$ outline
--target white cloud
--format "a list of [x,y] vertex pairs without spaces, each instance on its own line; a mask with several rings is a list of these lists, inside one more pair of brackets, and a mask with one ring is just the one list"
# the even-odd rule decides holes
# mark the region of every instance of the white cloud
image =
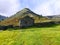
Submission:
[[50,8],[49,3],[44,3],[46,4],[41,4],[41,5],[36,7],[34,12],[38,13],[39,14],[46,15],[47,14],[51,14],[52,13]]
[[20,7],[19,0],[0,0],[0,14],[5,14],[5,16],[10,16],[18,11]]
[[0,0],[0,14],[2,14],[6,16],[10,16],[14,14],[21,9],[25,8],[26,7],[30,8],[30,9],[39,14],[46,15],[51,15],[60,14],[60,0]]
[[60,14],[60,0],[50,0],[45,2],[41,4],[40,4],[35,7],[34,12],[39,13],[37,14],[48,15],[54,15],[58,14],[56,15]]

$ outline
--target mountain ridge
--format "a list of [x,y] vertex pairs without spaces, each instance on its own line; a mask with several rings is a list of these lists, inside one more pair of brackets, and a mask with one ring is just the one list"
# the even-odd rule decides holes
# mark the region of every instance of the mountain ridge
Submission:
[[25,8],[23,9],[12,16],[8,18],[6,18],[3,22],[2,20],[0,24],[3,25],[10,25],[14,24],[12,25],[17,26],[20,19],[26,16],[32,17],[33,18],[35,23],[40,23],[42,18],[44,19],[46,18],[41,15],[39,15],[35,13],[29,9],[27,8]]
[[17,13],[10,17],[17,16],[23,16],[23,14],[27,14],[30,13],[34,14],[38,16],[42,16],[35,13],[28,8],[25,8],[23,9],[22,10],[17,12]]
[[6,19],[7,17],[0,15],[0,21]]

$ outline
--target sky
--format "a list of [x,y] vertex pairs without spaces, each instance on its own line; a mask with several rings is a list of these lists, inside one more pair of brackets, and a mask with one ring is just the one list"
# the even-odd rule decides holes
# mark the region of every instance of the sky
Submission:
[[55,15],[60,15],[60,0],[0,0],[0,15],[8,16],[12,16],[13,15],[24,8],[28,8],[34,12],[40,15],[46,16]]

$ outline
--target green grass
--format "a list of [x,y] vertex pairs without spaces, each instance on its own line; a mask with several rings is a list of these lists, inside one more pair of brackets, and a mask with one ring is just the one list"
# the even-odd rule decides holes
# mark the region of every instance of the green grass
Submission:
[[42,28],[38,27],[40,28],[36,27],[25,29],[18,29],[16,30],[10,29],[11,30],[13,31],[8,31],[9,29],[8,30],[4,31],[0,31],[0,45],[60,45],[60,25],[55,25],[57,26],[49,27],[43,27],[45,28],[41,27]]

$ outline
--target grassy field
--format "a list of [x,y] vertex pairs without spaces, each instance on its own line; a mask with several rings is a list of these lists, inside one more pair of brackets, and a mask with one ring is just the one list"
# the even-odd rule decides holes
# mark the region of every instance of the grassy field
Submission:
[[[0,31],[0,45],[60,45],[60,25],[55,25],[57,26],[49,27],[34,27],[26,29],[16,29],[18,30],[9,29],[5,31]],[[8,32],[8,30],[9,30],[9,31]],[[10,31],[11,30],[13,31]]]

